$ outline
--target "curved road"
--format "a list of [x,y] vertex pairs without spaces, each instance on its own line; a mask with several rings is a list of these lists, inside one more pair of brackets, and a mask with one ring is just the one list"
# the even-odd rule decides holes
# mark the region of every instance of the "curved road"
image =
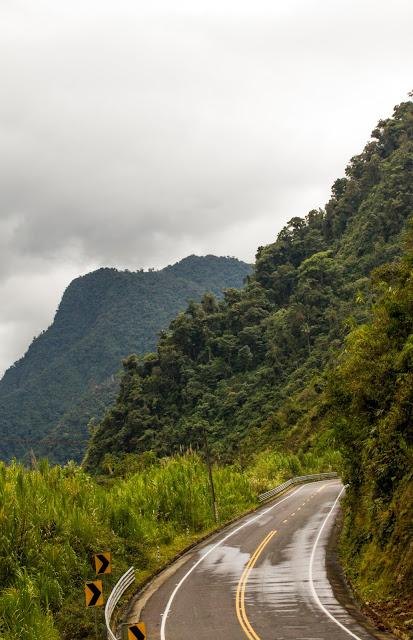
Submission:
[[158,577],[134,606],[129,619],[134,619],[143,606],[141,618],[146,623],[148,640],[280,640],[366,640],[387,637],[354,620],[335,598],[326,571],[326,549],[339,499],[343,488],[338,480],[305,484],[295,488],[282,497],[251,515],[247,516],[199,546]]

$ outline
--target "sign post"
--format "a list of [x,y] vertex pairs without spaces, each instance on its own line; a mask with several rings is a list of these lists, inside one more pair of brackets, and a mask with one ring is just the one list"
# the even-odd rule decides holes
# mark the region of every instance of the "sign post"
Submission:
[[100,580],[85,582],[85,601],[86,607],[94,607],[95,632],[96,636],[96,640],[98,640],[98,626],[97,611],[96,607],[103,606],[104,602],[102,581]]

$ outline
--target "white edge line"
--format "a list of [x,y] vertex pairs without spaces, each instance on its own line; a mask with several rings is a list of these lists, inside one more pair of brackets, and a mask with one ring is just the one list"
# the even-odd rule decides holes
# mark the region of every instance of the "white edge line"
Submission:
[[321,602],[315,588],[313,578],[313,566],[317,547],[324,528],[327,522],[334,510],[340,498],[346,487],[344,486],[337,497],[322,525],[319,531],[312,550],[309,567],[309,582],[312,595],[317,605],[323,612],[326,615],[336,624],[349,635],[357,640],[363,640],[351,631],[332,615],[328,610]]
[[162,619],[160,632],[161,640],[166,640],[165,631],[166,621],[173,601],[177,592],[185,581],[199,564],[211,553],[218,547],[228,539],[240,531],[240,530],[254,522],[270,511],[277,507],[283,502],[291,498],[302,489],[306,485],[303,485],[287,496],[270,507],[261,512],[257,515],[251,518],[241,525],[229,533],[216,543],[195,563],[192,566],[185,574],[177,584],[168,601],[165,609],[162,615]]

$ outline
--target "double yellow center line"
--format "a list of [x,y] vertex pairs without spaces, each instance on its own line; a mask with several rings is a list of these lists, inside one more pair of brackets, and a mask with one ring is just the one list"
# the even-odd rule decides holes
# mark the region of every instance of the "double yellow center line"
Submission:
[[238,620],[246,635],[249,640],[261,640],[252,627],[248,619],[245,608],[245,594],[246,586],[250,573],[262,552],[271,539],[276,534],[276,530],[272,530],[266,537],[257,548],[247,563],[242,574],[237,587],[236,598],[236,612]]

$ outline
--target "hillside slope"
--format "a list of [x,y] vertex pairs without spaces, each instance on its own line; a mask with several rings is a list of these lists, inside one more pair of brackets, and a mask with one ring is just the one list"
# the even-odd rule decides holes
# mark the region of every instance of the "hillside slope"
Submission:
[[125,362],[119,397],[93,436],[85,463],[92,470],[128,462],[125,453],[153,448],[161,455],[185,446],[202,447],[202,427],[208,430],[215,459],[237,460],[242,468],[252,451],[263,448],[262,459],[282,450],[317,457],[339,447],[343,458],[343,479],[350,484],[344,505],[344,524],[341,543],[342,562],[356,593],[376,621],[404,640],[413,638],[413,474],[413,228],[413,104],[410,100],[396,107],[393,118],[379,123],[362,154],[352,159],[343,178],[334,182],[331,199],[323,210],[311,211],[305,219],[295,218],[280,233],[275,243],[259,249],[254,272],[243,292],[229,291],[221,303],[208,296],[177,317],[163,335],[156,352],[143,360],[131,355]]
[[[162,455],[178,450],[183,446],[199,446],[202,441],[202,424],[208,427],[215,457],[227,460],[269,444],[297,445],[311,442],[313,432],[312,409],[317,403],[323,388],[322,372],[335,358],[351,325],[367,319],[369,306],[357,302],[369,300],[368,278],[372,269],[400,255],[402,234],[413,211],[413,103],[409,101],[396,106],[393,118],[379,122],[363,152],[351,160],[344,177],[334,182],[331,198],[324,209],[310,211],[306,218],[294,218],[280,233],[275,243],[258,249],[255,269],[243,291],[227,291],[222,302],[206,295],[201,304],[191,304],[184,313],[178,315],[161,338],[156,352],[142,359],[132,356],[126,360],[119,397],[94,434],[85,462],[90,469],[100,468],[107,453],[119,455],[153,449]],[[325,432],[324,439],[335,436]]]
[[403,259],[381,268],[374,275],[374,289],[378,300],[373,309],[372,319],[351,332],[347,339],[337,368],[331,373],[323,402],[325,410],[321,421],[334,430],[345,461],[344,480],[349,483],[345,505],[345,522],[342,547],[344,563],[349,577],[359,596],[369,603],[369,608],[391,628],[397,628],[400,637],[413,638],[413,429],[412,424],[413,402],[413,227],[409,234],[407,250]]
[[113,375],[119,368],[121,359],[131,352],[143,353],[154,348],[160,331],[167,326],[171,319],[193,299],[199,299],[206,290],[219,295],[225,287],[240,287],[250,270],[248,265],[234,258],[208,256],[204,257],[190,256],[180,262],[159,271],[120,272],[115,269],[101,269],[74,280],[65,292],[52,325],[33,341],[27,353],[7,371],[0,383],[0,457],[7,460],[14,456],[22,458],[32,449],[36,455],[47,455],[54,461],[64,462],[71,458],[81,460],[87,438],[86,424],[93,415],[99,417],[118,391],[118,383]]

